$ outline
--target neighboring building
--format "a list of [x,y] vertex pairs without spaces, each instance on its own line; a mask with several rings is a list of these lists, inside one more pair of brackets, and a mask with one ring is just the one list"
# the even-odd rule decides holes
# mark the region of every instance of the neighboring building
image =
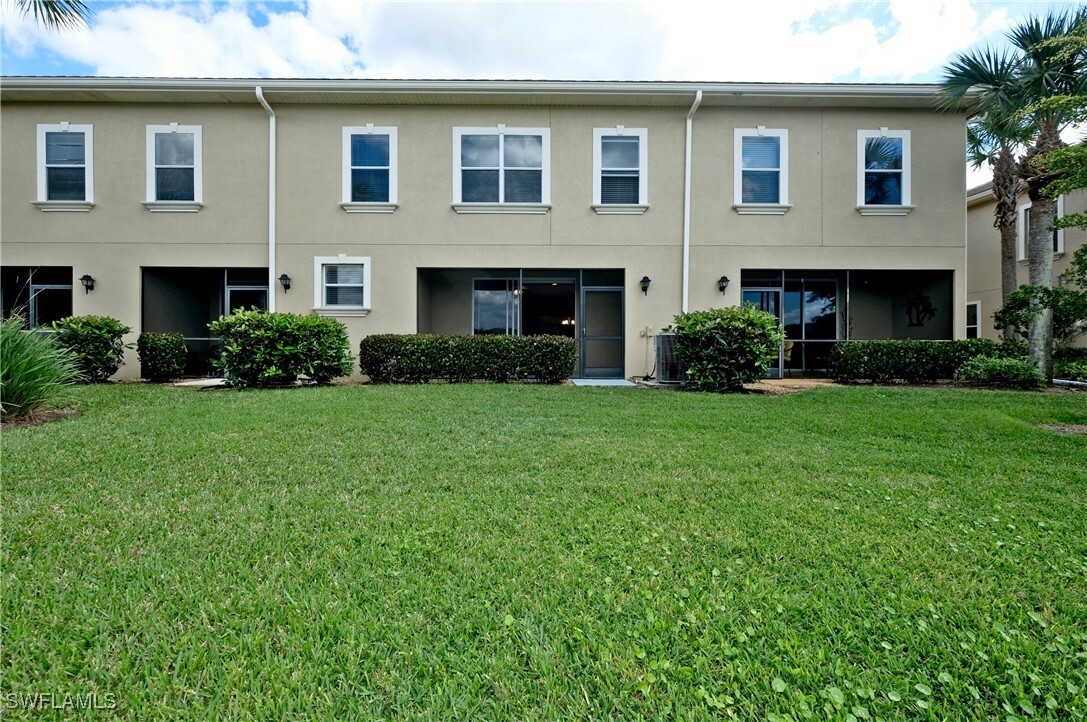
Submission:
[[[781,316],[789,338],[782,359],[790,370],[819,372],[837,340],[886,338],[960,338],[966,336],[966,247],[964,133],[966,113],[936,112],[937,86],[574,82],[5,78],[2,89],[2,281],[5,312],[23,304],[38,324],[69,313],[112,315],[138,331],[180,331],[189,339],[192,371],[199,371],[214,348],[205,324],[227,311],[250,306],[341,317],[355,343],[368,333],[560,333],[580,340],[579,376],[640,376],[653,371],[652,338],[681,311],[752,302]],[[139,370],[132,353],[120,375],[133,377]]]
[[[993,314],[1002,307],[1000,256],[1000,232],[993,226],[995,202],[990,182],[971,189],[967,192],[967,249],[968,285],[966,315],[968,337],[999,339],[1002,333],[995,328]],[[1063,276],[1076,250],[1087,242],[1087,232],[1083,229],[1053,230],[1054,266],[1053,284],[1063,283]],[[1030,201],[1025,194],[1019,199],[1017,218],[1017,280],[1019,285],[1029,283],[1025,240],[1029,222],[1027,211],[1030,207]],[[1058,198],[1057,215],[1080,213],[1087,209],[1087,190]]]

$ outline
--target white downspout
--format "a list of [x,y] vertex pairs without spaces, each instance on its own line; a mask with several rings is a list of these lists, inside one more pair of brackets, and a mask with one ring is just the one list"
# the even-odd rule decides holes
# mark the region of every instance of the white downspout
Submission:
[[703,90],[697,90],[694,102],[687,115],[686,122],[684,183],[683,234],[682,283],[682,295],[681,312],[686,313],[689,309],[690,244],[691,173],[693,116],[700,106],[703,96]]
[[264,98],[261,86],[255,86],[256,98],[269,115],[269,168],[268,201],[269,216],[268,221],[268,285],[267,306],[269,312],[276,312],[276,296],[275,287],[277,279],[276,272],[276,114]]

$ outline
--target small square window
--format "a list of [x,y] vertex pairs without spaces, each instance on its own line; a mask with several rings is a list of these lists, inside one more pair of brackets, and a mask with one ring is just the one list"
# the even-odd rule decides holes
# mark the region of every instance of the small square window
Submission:
[[371,274],[370,257],[352,257],[342,255],[331,257],[314,257],[314,308],[317,313],[324,315],[363,316],[369,314],[371,294],[370,282]]
[[37,125],[38,184],[36,205],[43,211],[58,210],[90,210],[93,204],[93,126],[64,123],[53,125]]

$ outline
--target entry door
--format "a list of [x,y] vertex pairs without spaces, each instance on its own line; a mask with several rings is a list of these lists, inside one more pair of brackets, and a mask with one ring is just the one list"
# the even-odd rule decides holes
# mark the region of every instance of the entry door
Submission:
[[624,290],[620,287],[583,287],[581,296],[580,363],[582,376],[586,378],[624,378]]
[[[779,288],[744,288],[742,292],[743,305],[752,304],[759,310],[773,314],[780,324],[782,320],[781,313],[782,309],[781,300],[783,291]],[[771,378],[782,378],[783,357],[784,349],[780,349],[777,361],[771,367],[769,371]],[[791,353],[792,347],[791,342],[786,342]]]

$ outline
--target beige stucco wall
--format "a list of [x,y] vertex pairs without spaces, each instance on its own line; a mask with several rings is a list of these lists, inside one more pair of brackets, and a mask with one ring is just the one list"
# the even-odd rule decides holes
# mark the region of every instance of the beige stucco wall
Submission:
[[[990,196],[969,205],[968,212],[967,301],[981,303],[981,336],[985,338],[998,339],[1001,333],[994,328],[993,313],[1002,306],[1000,260],[1000,232],[993,226],[995,201]],[[1074,253],[1087,242],[1087,232],[1083,229],[1071,228],[1062,230],[1064,242],[1064,252],[1054,256],[1054,282],[1068,267]],[[1087,209],[1087,190],[1080,190],[1063,198],[1063,210],[1065,214],[1082,213]],[[1027,262],[1023,260],[1017,262],[1017,281],[1020,285],[1029,283],[1029,272]],[[1020,198],[1020,205],[1030,202],[1025,195]]]
[[[681,310],[685,108],[279,105],[278,113],[278,259],[274,271],[292,276],[292,290],[273,289],[278,310],[306,313],[313,309],[313,258],[341,254],[372,258],[372,312],[364,318],[344,318],[354,343],[371,332],[415,332],[419,315],[418,268],[504,268],[623,269],[626,277],[626,375],[644,373],[646,326],[658,331]],[[2,113],[2,203],[0,249],[3,265],[72,265],[74,277],[90,272],[99,282],[94,293],[74,293],[74,312],[112,314],[139,331],[141,266],[265,266],[267,262],[267,117],[258,105],[84,105],[5,103]],[[954,271],[956,307],[966,300],[963,117],[926,112],[704,108],[694,118],[692,185],[690,309],[738,304],[742,268],[829,269],[937,269]],[[549,127],[551,131],[551,211],[544,215],[458,215],[452,208],[453,126]],[[35,124],[64,121],[95,125],[95,207],[90,213],[42,213],[29,202],[35,197]],[[196,214],[149,213],[144,207],[145,125],[174,122],[203,125],[204,208]],[[340,208],[342,127],[368,124],[397,126],[399,150],[399,207],[394,214],[349,214]],[[738,216],[732,209],[733,127],[788,127],[791,209],[783,216]],[[856,210],[856,130],[883,127],[912,130],[913,212],[906,217],[861,217]],[[600,216],[591,209],[593,127],[648,128],[648,211],[642,216]],[[734,280],[724,297],[716,287],[721,274]],[[653,279],[647,296],[637,286],[643,274]],[[963,315],[955,314],[955,336],[964,335]],[[134,354],[122,375],[138,374]]]

